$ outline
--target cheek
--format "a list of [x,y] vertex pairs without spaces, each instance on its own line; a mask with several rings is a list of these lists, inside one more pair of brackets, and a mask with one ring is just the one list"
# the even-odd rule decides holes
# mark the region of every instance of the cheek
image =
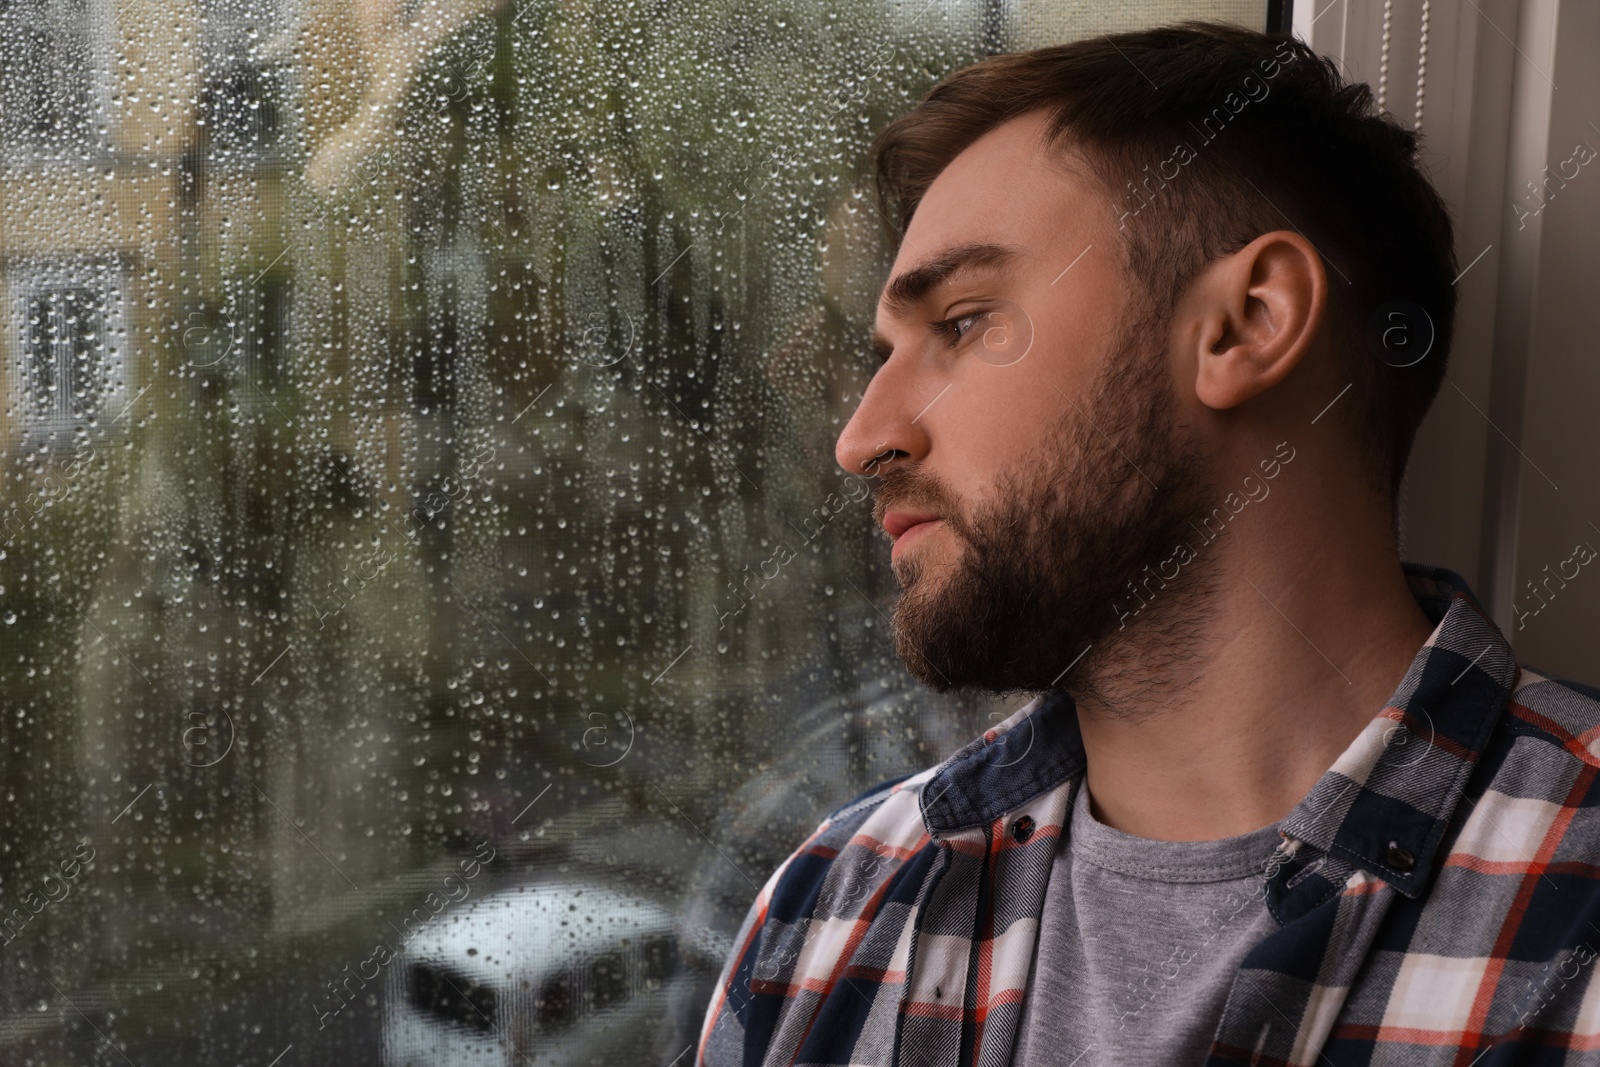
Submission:
[[1059,425],[1064,414],[1073,412],[1073,398],[1087,392],[1086,386],[1061,373],[1062,360],[1046,358],[1038,346],[1018,365],[994,367],[977,360],[968,361],[952,376],[951,387],[939,404],[944,407],[942,429],[951,441],[945,458],[953,470],[962,470],[980,492],[1021,463],[1033,461],[1048,434]]
[[1017,481],[1026,486],[1034,479],[1026,467],[1038,462],[1038,453],[1049,428],[1060,421],[1060,395],[1047,386],[1047,396],[1008,371],[982,368],[967,381],[955,381],[941,403],[949,403],[935,437],[935,452],[930,457],[934,472],[959,499],[963,513],[969,520],[992,504],[1004,486]]
[[[1119,331],[1114,313],[1126,296],[1093,272],[1093,252],[1061,279],[1061,288],[1028,293],[1019,304],[1007,303],[977,323],[964,350],[951,364],[947,391],[925,415],[934,449],[933,469],[960,498],[969,516],[992,499],[1003,478],[1018,477],[1025,486],[1033,479],[1024,466],[1039,462],[1040,450],[1057,432],[1064,417],[1093,417],[1091,394],[1096,375],[1115,343]],[[1069,282],[1077,284],[1075,292],[1065,289]]]

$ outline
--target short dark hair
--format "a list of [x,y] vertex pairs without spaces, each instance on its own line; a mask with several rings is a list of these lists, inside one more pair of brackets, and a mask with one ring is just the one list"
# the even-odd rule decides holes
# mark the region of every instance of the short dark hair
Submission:
[[[1052,112],[1049,145],[1072,144],[1106,188],[1123,196],[1126,267],[1159,309],[1167,309],[1208,261],[1238,250],[1266,231],[1296,228],[1329,262],[1329,332],[1345,356],[1352,397],[1339,412],[1357,440],[1372,484],[1387,491],[1393,507],[1415,435],[1443,380],[1454,318],[1456,264],[1450,215],[1416,159],[1420,135],[1399,125],[1378,107],[1367,85],[1347,83],[1333,64],[1297,39],[1212,23],[1188,22],[993,57],[952,73],[933,87],[913,110],[882,129],[873,147],[878,193],[887,219],[904,231],[929,185],[957,154],[1004,121],[1042,109]],[[1367,344],[1367,324],[1376,309],[1394,299],[1420,305],[1431,319],[1436,336],[1428,356],[1411,366],[1392,366]]]

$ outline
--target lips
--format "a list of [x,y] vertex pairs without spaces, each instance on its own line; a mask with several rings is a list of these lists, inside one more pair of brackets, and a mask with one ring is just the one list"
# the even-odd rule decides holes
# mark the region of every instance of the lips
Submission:
[[930,514],[895,511],[890,511],[883,517],[883,527],[892,540],[898,541],[906,532],[921,524],[939,521],[939,516]]

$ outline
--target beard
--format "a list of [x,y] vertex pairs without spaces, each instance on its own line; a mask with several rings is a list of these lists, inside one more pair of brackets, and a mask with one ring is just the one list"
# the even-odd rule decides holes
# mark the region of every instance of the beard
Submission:
[[[960,553],[953,565],[930,564],[912,552],[893,566],[903,591],[891,621],[897,652],[913,676],[938,691],[972,688],[1001,694],[1059,689],[1100,705],[1115,706],[1103,676],[1111,665],[1128,662],[1130,646],[1146,678],[1193,658],[1193,642],[1210,592],[1203,536],[1191,521],[1212,496],[1204,454],[1191,435],[1175,424],[1176,403],[1165,350],[1152,351],[1142,339],[1165,336],[1165,324],[1149,316],[1123,332],[1088,396],[1075,402],[1062,395],[1062,417],[1043,434],[1036,452],[997,480],[995,501],[966,518],[956,497],[935,477],[910,465],[882,471],[874,509],[878,519],[895,506],[940,516]],[[1180,543],[1196,543],[1200,550],[1173,580],[1147,579]],[[1114,688],[1125,694],[1141,687],[1137,678],[1119,678]]]

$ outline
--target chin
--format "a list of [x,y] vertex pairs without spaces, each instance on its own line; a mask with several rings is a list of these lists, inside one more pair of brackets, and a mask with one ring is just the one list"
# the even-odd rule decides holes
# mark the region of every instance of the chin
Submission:
[[910,594],[915,587],[920,596],[929,596],[935,589],[930,575],[944,569],[934,554],[929,551],[929,546],[918,546],[916,550],[897,558],[891,558],[891,569],[903,593]]

